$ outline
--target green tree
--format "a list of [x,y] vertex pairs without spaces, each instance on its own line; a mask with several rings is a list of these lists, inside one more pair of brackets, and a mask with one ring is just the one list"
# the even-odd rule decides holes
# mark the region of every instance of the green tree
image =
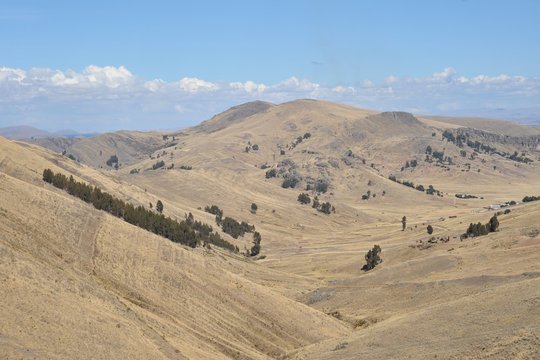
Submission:
[[382,250],[381,249],[379,245],[374,245],[374,247],[367,252],[365,256],[366,263],[362,268],[362,270],[367,271],[371,270],[377,266],[378,264],[382,262],[382,260],[380,256]]
[[48,183],[52,183],[54,175],[54,173],[49,169],[45,169],[43,172],[43,180]]
[[496,213],[490,220],[488,225],[489,227],[489,232],[495,232],[497,231],[499,226],[499,222],[497,218],[497,217]]
[[156,204],[156,210],[161,214],[163,212],[164,206],[162,202],[160,201],[162,200],[158,200]]

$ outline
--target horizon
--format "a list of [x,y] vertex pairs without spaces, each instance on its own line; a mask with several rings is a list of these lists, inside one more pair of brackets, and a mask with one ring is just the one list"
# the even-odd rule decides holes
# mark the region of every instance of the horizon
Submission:
[[241,1],[230,4],[210,1],[194,4],[167,2],[153,7],[141,2],[97,2],[92,6],[61,1],[44,4],[33,1],[6,1],[0,20],[0,33],[6,41],[6,51],[0,59],[0,127],[26,125],[49,131],[72,129],[81,132],[178,129],[195,125],[233,106],[256,100],[280,103],[302,98],[325,100],[377,111],[407,111],[415,114],[490,118],[540,125],[540,71],[535,60],[539,55],[540,31],[535,15],[540,11],[540,3],[526,0],[510,3],[502,1],[455,1],[440,3],[419,0],[406,3],[388,0],[375,3],[345,1],[338,4],[321,1],[276,2],[262,1],[256,3]]
[[[152,127],[147,129],[127,128],[123,128],[101,131],[83,131],[67,128],[50,130],[25,124],[10,126],[0,127],[0,130],[16,130],[26,128],[46,132],[45,137],[49,135],[64,137],[91,137],[107,133],[119,132],[126,131],[157,132],[178,131],[192,127],[198,126],[204,122],[233,108],[246,105],[255,102],[260,101],[272,104],[277,106],[292,102],[305,100],[324,101],[329,101],[322,99],[299,98],[279,103],[275,103],[263,100],[254,100],[233,105],[217,113],[213,114],[208,117],[195,122],[190,125],[181,127],[163,128]],[[532,122],[521,122],[509,119],[491,117],[473,116],[450,116],[443,114],[438,115],[432,114],[424,114],[412,113],[416,117],[424,117],[431,118],[444,117],[481,120],[510,122],[518,125],[525,126],[540,127],[540,120],[538,123]],[[358,109],[372,111],[378,111],[380,110],[361,108],[350,104],[335,102],[330,103],[347,106],[352,106]],[[32,138],[41,138],[45,136],[32,136]],[[393,111],[401,111],[399,110],[390,110]],[[385,110],[379,111],[384,112]]]

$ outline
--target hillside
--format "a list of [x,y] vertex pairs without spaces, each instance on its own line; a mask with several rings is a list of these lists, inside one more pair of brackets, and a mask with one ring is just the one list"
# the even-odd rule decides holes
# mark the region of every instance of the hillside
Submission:
[[116,161],[110,165],[106,163],[112,156],[116,156],[120,167],[137,162],[149,156],[149,154],[164,146],[170,146],[176,143],[173,136],[167,137],[160,133],[154,133],[130,131],[120,131],[112,133],[107,133],[89,137],[74,138],[52,137],[47,137],[29,140],[29,143],[36,144],[54,151],[63,153],[67,156],[71,156],[78,161],[96,168],[111,169],[115,168]]
[[[1,186],[0,230],[4,235],[0,244],[2,282],[5,290],[1,312],[2,355],[9,357],[71,358],[75,352],[79,357],[108,359],[112,357],[152,358],[265,358],[333,336],[348,334],[349,330],[333,318],[287,298],[272,289],[282,283],[298,292],[309,283],[304,279],[270,270],[236,256],[218,251],[190,250],[127,224],[41,182],[39,168],[48,167],[84,178],[95,177],[103,187],[110,191],[111,182],[98,173],[73,163],[66,163],[58,156],[34,148],[26,149],[1,139]],[[22,335],[18,329],[27,329]],[[26,167],[18,166],[22,160]]]
[[0,128],[0,136],[12,139],[20,139],[41,138],[53,135],[46,131],[30,126],[13,126],[11,127],[6,127]]
[[[540,195],[540,138],[519,125],[509,135],[475,124],[457,125],[442,119],[429,119],[402,112],[376,112],[322,101],[302,100],[281,104],[249,103],[231,109],[193,128],[169,134],[143,133],[107,134],[78,147],[80,162],[39,147],[0,139],[0,231],[8,235],[1,240],[1,272],[10,292],[0,315],[7,320],[0,327],[0,338],[9,357],[25,356],[67,358],[77,349],[86,358],[122,357],[147,358],[206,358],[367,359],[403,358],[534,359],[540,356],[539,324],[540,238],[540,202],[521,203],[525,195]],[[100,211],[40,180],[44,167],[89,182],[129,202],[150,209],[149,203],[163,200],[165,216],[183,220],[188,213],[215,228],[221,236],[240,248],[239,255],[216,248],[187,248],[147,232]],[[252,224],[262,236],[260,256],[243,256],[252,244],[252,236],[232,237],[217,226],[215,217],[203,209],[216,204],[229,217]],[[461,238],[470,223],[486,223],[498,212],[499,229],[484,236]],[[369,272],[362,271],[365,253],[376,244],[381,245],[383,262]],[[116,150],[122,165],[114,172],[101,163]],[[304,192],[311,202],[303,206],[297,199]],[[426,226],[433,226],[433,234],[427,235]],[[62,327],[51,319],[63,318]],[[19,329],[32,329],[22,336]],[[318,210],[311,205],[318,199]]]

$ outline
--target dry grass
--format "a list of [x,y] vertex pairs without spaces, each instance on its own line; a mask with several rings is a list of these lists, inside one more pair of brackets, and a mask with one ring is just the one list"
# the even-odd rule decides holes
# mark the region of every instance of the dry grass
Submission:
[[[500,216],[500,232],[460,242],[459,236],[471,222],[487,222],[492,215],[484,206],[540,193],[540,170],[538,164],[526,165],[483,154],[473,164],[474,171],[462,172],[466,162],[459,158],[458,150],[440,140],[442,119],[415,122],[340,105],[306,100],[275,106],[262,106],[260,113],[241,108],[221,117],[229,122],[221,129],[219,115],[208,126],[182,132],[178,145],[156,151],[173,170],[147,170],[157,159],[146,159],[115,172],[89,168],[42,149],[0,139],[0,257],[2,288],[7,290],[1,310],[0,343],[4,357],[71,358],[75,352],[83,358],[274,358],[282,356],[298,359],[414,358],[529,359],[538,358],[540,253],[539,203],[514,206],[510,214]],[[213,225],[213,216],[199,209],[212,204],[222,207],[226,215],[255,224],[262,237],[264,260],[254,261],[215,250],[187,249],[121,222],[41,182],[41,172],[45,167],[72,174],[134,203],[164,202],[166,215],[181,218],[188,212]],[[301,175],[330,180],[330,192],[319,197],[336,205],[336,214],[326,215],[295,201],[302,189],[281,189],[279,179],[265,179],[261,164],[274,166],[285,157],[294,161]],[[405,160],[422,157],[427,144],[455,157],[457,165],[448,170],[422,163],[416,168],[399,171]],[[444,197],[433,197],[387,180],[389,174],[443,190]],[[375,244],[382,246],[383,263],[367,274],[361,271],[364,253]],[[426,224],[432,224],[435,236],[449,236],[451,240],[422,250],[414,246],[427,240]],[[286,145],[308,131],[312,136],[291,150]],[[478,195],[485,199],[459,200],[452,195],[462,192]],[[342,159],[349,148],[356,156],[349,165]],[[367,190],[378,195],[366,202],[359,199]],[[248,142],[259,145],[259,151],[244,152]],[[233,240],[241,248],[250,244],[249,238]],[[407,231],[401,231],[401,216],[407,215]],[[256,215],[249,212],[252,201],[259,205]],[[194,170],[179,170],[180,165],[192,166]],[[128,174],[132,168],[142,169],[139,174]],[[238,113],[250,115],[246,119],[234,117]]]

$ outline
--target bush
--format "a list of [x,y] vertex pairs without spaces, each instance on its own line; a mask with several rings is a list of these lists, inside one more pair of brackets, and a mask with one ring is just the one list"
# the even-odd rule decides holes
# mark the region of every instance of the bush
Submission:
[[427,232],[430,236],[432,234],[434,229],[433,228],[431,225],[428,225],[427,228]]
[[118,164],[119,160],[117,156],[118,155],[111,155],[109,159],[106,162],[107,165],[112,167],[114,163],[115,164]]
[[159,161],[154,164],[153,163],[152,169],[155,170],[160,168],[164,166],[165,166],[165,162],[162,160],[160,161]]
[[315,190],[320,193],[326,193],[328,189],[328,184],[325,180],[321,179],[320,179],[316,181],[315,186]]
[[378,264],[382,262],[382,260],[380,257],[381,251],[382,251],[379,245],[374,245],[374,247],[366,253],[365,257],[366,263],[362,268],[362,270],[367,271],[371,270],[377,266]]
[[258,208],[258,206],[254,203],[252,203],[251,206],[251,212],[255,214]]
[[277,176],[277,170],[275,169],[271,169],[267,171],[266,171],[265,175],[266,179],[268,179],[273,178]]
[[333,207],[330,202],[325,202],[324,204],[323,202],[318,210],[326,214],[330,214],[333,209]]
[[282,188],[295,188],[299,181],[297,178],[293,177],[288,177],[287,179],[286,177],[282,183]]
[[302,193],[298,195],[297,201],[301,203],[303,205],[309,204],[311,203],[311,199],[308,194],[304,193]]
[[522,200],[522,202],[529,202],[536,201],[540,200],[540,196],[525,196]]

